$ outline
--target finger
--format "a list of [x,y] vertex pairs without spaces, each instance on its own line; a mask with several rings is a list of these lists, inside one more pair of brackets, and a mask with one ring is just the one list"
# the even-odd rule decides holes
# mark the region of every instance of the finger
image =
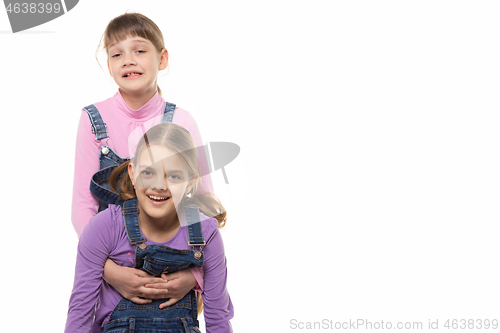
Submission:
[[154,277],[148,276],[150,277],[144,277],[138,276],[139,282],[143,285],[148,284],[165,283],[166,281],[161,278]]
[[169,300],[163,303],[158,307],[161,309],[162,309],[166,307],[170,306],[178,302],[180,300],[176,298],[170,298]]
[[129,300],[137,304],[147,304],[152,302],[152,300],[150,299],[145,299],[137,297],[133,297]]
[[162,280],[162,283],[149,283],[144,285],[145,288],[160,289],[168,289],[168,285],[165,280]]
[[143,297],[156,299],[161,298],[166,298],[166,296],[168,292],[169,291],[165,289],[147,288],[143,288],[141,291],[141,293]]
[[146,279],[152,282],[149,283],[153,283],[162,282],[160,277],[155,277],[152,275],[144,271],[137,269],[133,269],[134,271],[133,273],[137,276],[142,279]]

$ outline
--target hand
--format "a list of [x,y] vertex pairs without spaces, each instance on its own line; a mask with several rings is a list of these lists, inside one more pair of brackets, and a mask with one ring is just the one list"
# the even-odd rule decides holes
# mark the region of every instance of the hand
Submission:
[[197,282],[191,271],[188,269],[184,269],[173,273],[165,274],[160,275],[164,281],[155,283],[149,283],[144,286],[147,288],[153,288],[167,291],[164,297],[171,299],[161,304],[160,307],[161,309],[174,304],[184,297],[187,293],[197,285]]
[[110,284],[125,298],[137,304],[145,304],[149,303],[154,299],[160,299],[169,297],[166,288],[147,288],[144,286],[148,284],[152,285],[167,284],[166,281],[160,278],[156,278],[149,274],[141,270],[133,268],[119,266],[111,260],[109,259],[105,262],[103,278]]

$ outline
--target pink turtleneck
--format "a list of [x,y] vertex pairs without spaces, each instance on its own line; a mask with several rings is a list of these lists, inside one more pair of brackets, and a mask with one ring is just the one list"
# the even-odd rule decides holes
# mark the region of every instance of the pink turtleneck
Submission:
[[[114,96],[104,101],[95,104],[107,126],[109,140],[105,139],[100,143],[96,142],[91,130],[90,121],[86,112],[82,110],[77,133],[72,206],[72,223],[79,237],[84,228],[92,217],[96,215],[98,210],[98,201],[90,192],[89,186],[92,175],[99,170],[99,156],[101,144],[110,146],[121,157],[131,157],[135,152],[135,148],[139,140],[146,131],[153,126],[160,123],[165,104],[163,98],[157,93],[142,107],[138,110],[131,109],[126,103],[118,90]],[[190,132],[197,147],[203,145],[200,133],[194,118],[186,111],[177,107],[174,114],[173,123],[184,127]],[[202,170],[203,177],[199,190],[201,192],[213,192],[213,187],[209,173]],[[206,162],[199,161],[202,169],[207,167]]]

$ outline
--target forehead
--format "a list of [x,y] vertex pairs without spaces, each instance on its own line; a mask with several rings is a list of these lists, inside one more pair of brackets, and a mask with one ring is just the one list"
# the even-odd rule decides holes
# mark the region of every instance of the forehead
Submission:
[[109,48],[110,49],[114,47],[118,47],[127,43],[136,44],[142,44],[147,45],[152,44],[149,40],[138,36],[128,35],[121,39],[117,39],[120,38],[115,36],[115,37],[110,39],[110,43]]
[[161,166],[161,163],[157,162],[163,161],[166,168],[174,168],[183,169],[185,168],[185,164],[184,160],[180,154],[173,151],[163,146],[153,145],[149,147],[145,147],[137,158],[137,162],[138,166],[142,169],[148,167],[152,167]]

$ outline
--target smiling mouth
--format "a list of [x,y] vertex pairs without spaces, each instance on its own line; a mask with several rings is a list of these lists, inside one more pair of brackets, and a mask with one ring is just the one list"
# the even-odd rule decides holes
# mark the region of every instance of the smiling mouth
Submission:
[[129,77],[130,76],[136,75],[141,76],[142,74],[143,73],[135,72],[131,72],[133,73],[128,73],[122,76],[125,78]]
[[148,198],[154,201],[160,202],[168,200],[171,197],[162,197],[150,195],[148,195]]

